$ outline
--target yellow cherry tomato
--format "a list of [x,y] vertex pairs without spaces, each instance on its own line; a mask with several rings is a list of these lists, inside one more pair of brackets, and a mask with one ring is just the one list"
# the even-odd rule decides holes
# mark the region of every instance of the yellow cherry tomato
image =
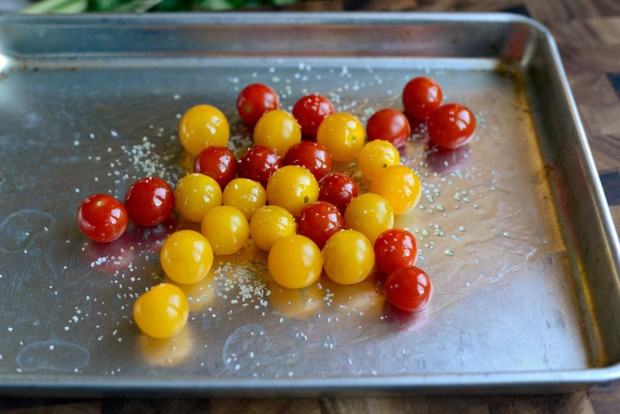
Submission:
[[314,242],[305,236],[299,235],[294,235],[280,239],[272,246],[268,256],[268,268],[271,276],[275,282],[284,287],[293,289],[302,288],[310,285],[318,279],[322,270],[322,259],[321,252]]
[[289,148],[297,143],[301,142],[301,127],[293,115],[283,110],[277,109],[266,112],[259,120],[254,129],[254,144],[269,147],[274,149],[283,157]]
[[334,113],[326,117],[321,123],[317,132],[317,142],[327,148],[332,157],[332,160],[339,161],[349,161],[354,159],[363,147],[365,140],[365,131],[364,127],[357,117],[348,113]]
[[213,264],[213,250],[208,240],[201,234],[192,230],[181,230],[172,234],[167,238],[162,246],[160,254],[160,262],[164,271],[169,278],[178,283],[183,284],[190,284],[198,282],[207,276]]
[[199,154],[203,149],[209,146],[226,146],[228,142],[230,134],[230,130],[228,121],[225,115],[216,107],[209,105],[197,105],[186,111],[182,117],[179,126],[179,136],[182,146],[191,154],[195,156]]
[[296,234],[296,223],[294,217],[285,209],[279,206],[273,205],[260,207],[254,214],[250,222],[250,236],[254,241],[258,247],[264,250],[269,251],[277,240]]
[[250,220],[255,211],[266,204],[267,199],[266,192],[261,184],[253,180],[245,178],[236,178],[229,182],[224,189],[222,199],[222,204],[232,206],[240,210],[245,216],[247,220]]
[[193,173],[185,176],[178,183],[175,190],[175,203],[177,211],[188,220],[196,222],[200,222],[207,211],[216,206],[221,205],[222,201],[222,192],[218,183],[212,178],[206,175],[199,173]]
[[300,210],[306,205],[318,200],[319,185],[315,177],[310,171],[303,167],[294,165],[279,168],[269,179],[266,191],[269,204],[281,206],[287,210],[295,217],[299,214]]
[[417,205],[421,196],[422,188],[421,182],[418,175],[409,167],[402,165],[397,165],[382,169],[371,183],[370,191],[386,198],[392,207],[395,215],[401,215],[408,212]]
[[204,217],[201,224],[201,233],[207,238],[213,249],[214,254],[219,255],[228,255],[236,253],[241,249],[249,237],[249,224],[244,214],[236,208],[231,206],[217,206],[207,212]]
[[169,338],[179,333],[186,324],[189,315],[187,299],[185,295],[177,286],[171,284],[163,283],[152,288],[152,289],[138,297],[134,304],[133,311],[134,320],[139,328],[147,335],[156,338]]
[[400,155],[398,150],[393,144],[388,141],[382,140],[374,140],[364,145],[359,154],[358,159],[359,168],[365,178],[372,181],[378,173],[384,168],[391,166],[400,164]]
[[384,231],[392,228],[394,223],[394,214],[389,202],[384,197],[371,193],[366,193],[354,198],[346,208],[344,217],[346,227],[361,232],[373,243],[380,234]]
[[348,285],[360,282],[366,278],[372,271],[374,266],[375,258],[373,246],[366,236],[360,232],[348,229],[340,231],[334,234],[329,238],[322,251],[324,268],[325,272],[330,279],[339,284]]

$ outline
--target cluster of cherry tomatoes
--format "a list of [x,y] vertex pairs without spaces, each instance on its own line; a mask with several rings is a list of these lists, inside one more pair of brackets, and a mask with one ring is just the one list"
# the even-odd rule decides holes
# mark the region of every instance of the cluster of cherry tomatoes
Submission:
[[[160,260],[163,270],[173,282],[190,285],[205,278],[211,269],[215,255],[229,255],[238,252],[250,237],[259,248],[268,251],[268,268],[272,279],[285,288],[301,288],[314,284],[323,272],[338,284],[355,284],[369,276],[375,267],[386,275],[385,294],[388,301],[400,309],[413,312],[423,307],[430,299],[432,287],[428,274],[415,266],[418,254],[416,240],[408,230],[393,228],[395,216],[407,213],[419,202],[422,187],[418,175],[410,168],[401,164],[398,148],[412,135],[408,117],[427,122],[430,140],[440,146],[452,149],[467,143],[473,134],[475,120],[469,109],[457,104],[441,105],[443,91],[430,77],[413,78],[402,91],[405,113],[391,108],[382,109],[369,118],[366,129],[354,114],[336,111],[328,98],[317,94],[305,96],[298,100],[291,113],[281,109],[278,94],[264,84],[252,84],[243,89],[237,98],[237,110],[244,123],[253,129],[253,143],[239,158],[227,146],[231,131],[226,117],[216,106],[198,105],[186,111],[179,124],[179,139],[186,151],[195,157],[193,172],[180,179],[174,191],[162,180],[150,177],[137,181],[128,189],[124,204],[110,196],[98,194],[85,199],[78,211],[78,225],[89,238],[106,243],[121,236],[129,219],[141,227],[161,224],[175,210],[189,221],[200,223],[200,231],[180,230],[170,235],[162,246]],[[176,335],[185,324],[188,316],[188,300],[177,286],[165,283],[156,286],[138,298],[134,306],[134,320],[147,335],[161,338]],[[354,162],[371,189],[361,195],[357,182],[345,173],[332,171],[332,162]]]

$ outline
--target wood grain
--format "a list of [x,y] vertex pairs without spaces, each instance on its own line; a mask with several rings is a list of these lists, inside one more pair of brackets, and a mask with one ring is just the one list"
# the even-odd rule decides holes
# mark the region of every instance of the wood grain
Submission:
[[[510,11],[526,14],[546,25],[555,37],[589,140],[598,171],[606,180],[605,188],[616,228],[620,233],[620,179],[616,180],[620,170],[620,90],[616,90],[611,79],[620,75],[620,0],[527,0],[519,1],[499,0],[466,1],[450,0],[398,0],[392,1],[370,0],[314,0],[277,9],[313,12],[346,10],[351,11]],[[389,398],[328,398],[306,399],[183,399],[161,400],[121,399],[91,400],[64,400],[7,398],[0,400],[0,413],[132,413],[136,412],[155,413],[201,412],[210,413],[288,413],[307,414],[420,413],[448,412],[469,413],[620,413],[620,382],[596,387],[584,392],[562,395],[484,396],[424,396]]]

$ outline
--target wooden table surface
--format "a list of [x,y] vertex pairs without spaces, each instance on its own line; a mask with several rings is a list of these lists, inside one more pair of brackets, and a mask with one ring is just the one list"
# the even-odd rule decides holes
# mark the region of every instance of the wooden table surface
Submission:
[[[547,26],[555,37],[590,143],[600,177],[618,230],[620,223],[620,0],[480,0],[400,0],[390,1],[368,0],[313,0],[292,6],[286,6],[284,10],[325,11],[390,11],[396,13],[406,11],[506,11],[530,16]],[[344,413],[349,414],[395,412],[399,413],[454,412],[481,413],[620,413],[620,381],[610,385],[595,387],[586,391],[564,395],[424,396],[390,398],[338,398],[249,400],[229,399],[175,399],[171,400],[121,399],[88,400],[4,398],[0,400],[0,413],[35,413],[68,412],[91,413],[141,412],[154,413],[200,412],[215,413]]]

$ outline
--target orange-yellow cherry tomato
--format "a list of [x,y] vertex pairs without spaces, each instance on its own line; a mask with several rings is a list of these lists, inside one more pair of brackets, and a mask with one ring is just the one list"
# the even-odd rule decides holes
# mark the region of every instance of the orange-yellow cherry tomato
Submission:
[[207,238],[213,249],[214,254],[219,255],[228,255],[236,253],[241,249],[249,237],[249,224],[244,214],[236,208],[231,206],[217,206],[207,212],[203,218],[201,225],[201,233]]
[[346,208],[344,217],[346,227],[359,231],[365,235],[373,244],[377,237],[384,231],[392,228],[394,223],[394,214],[389,202],[384,197],[371,193],[365,193],[353,199]]
[[290,165],[279,169],[269,178],[266,191],[269,204],[277,205],[283,207],[296,217],[304,206],[317,200],[319,192],[319,185],[313,174],[305,168],[300,166]]
[[228,142],[230,134],[230,130],[228,121],[225,115],[216,107],[209,105],[197,105],[186,111],[182,117],[179,126],[179,137],[182,145],[187,152],[195,156],[208,146],[226,146]]
[[361,150],[358,157],[358,162],[359,168],[365,178],[372,181],[382,169],[391,166],[400,164],[400,155],[398,149],[390,142],[383,140],[375,140],[367,143]]
[[182,178],[178,183],[175,190],[175,203],[177,211],[183,216],[189,220],[195,222],[200,222],[207,211],[216,206],[221,205],[222,201],[222,192],[218,183],[212,178],[206,175],[199,173],[192,173]]
[[134,320],[139,328],[147,335],[160,339],[172,337],[180,332],[186,324],[189,315],[188,306],[188,301],[183,291],[173,284],[163,283],[152,288],[152,289],[138,297],[134,304],[133,311]]
[[396,165],[382,169],[371,183],[370,190],[373,193],[378,194],[386,198],[392,207],[395,215],[401,215],[408,212],[417,205],[421,196],[422,189],[421,182],[418,175],[409,167],[402,165]]
[[232,206],[240,210],[245,216],[247,220],[250,220],[255,211],[266,204],[267,199],[266,192],[261,184],[253,180],[245,178],[237,178],[228,183],[228,184],[224,189],[222,199],[222,204]]
[[294,217],[285,209],[279,206],[273,205],[260,207],[254,214],[250,222],[250,235],[258,247],[269,252],[275,242],[281,238],[294,235],[296,232],[296,223]]
[[322,270],[322,257],[321,252],[314,242],[305,236],[299,235],[295,235],[279,239],[272,247],[268,256],[268,267],[271,277],[280,285],[287,288],[302,288],[310,285],[318,279]]
[[331,236],[324,247],[322,252],[323,258],[323,264],[325,272],[330,279],[339,284],[348,285],[357,283],[369,276],[373,269],[375,260],[373,247],[371,243],[365,235],[358,231],[349,229],[340,231]]
[[327,148],[334,161],[349,161],[354,159],[363,147],[365,140],[365,131],[364,127],[357,117],[348,113],[340,113],[329,114],[321,123],[317,132],[317,142]]
[[192,230],[180,230],[170,235],[166,240],[162,246],[160,254],[160,262],[164,271],[168,277],[174,281],[181,284],[190,284],[198,282],[208,275],[213,263],[213,250],[208,240],[201,234]]
[[254,129],[254,144],[274,148],[283,157],[289,148],[297,143],[301,142],[301,127],[293,115],[283,110],[278,109],[267,112],[260,118]]

